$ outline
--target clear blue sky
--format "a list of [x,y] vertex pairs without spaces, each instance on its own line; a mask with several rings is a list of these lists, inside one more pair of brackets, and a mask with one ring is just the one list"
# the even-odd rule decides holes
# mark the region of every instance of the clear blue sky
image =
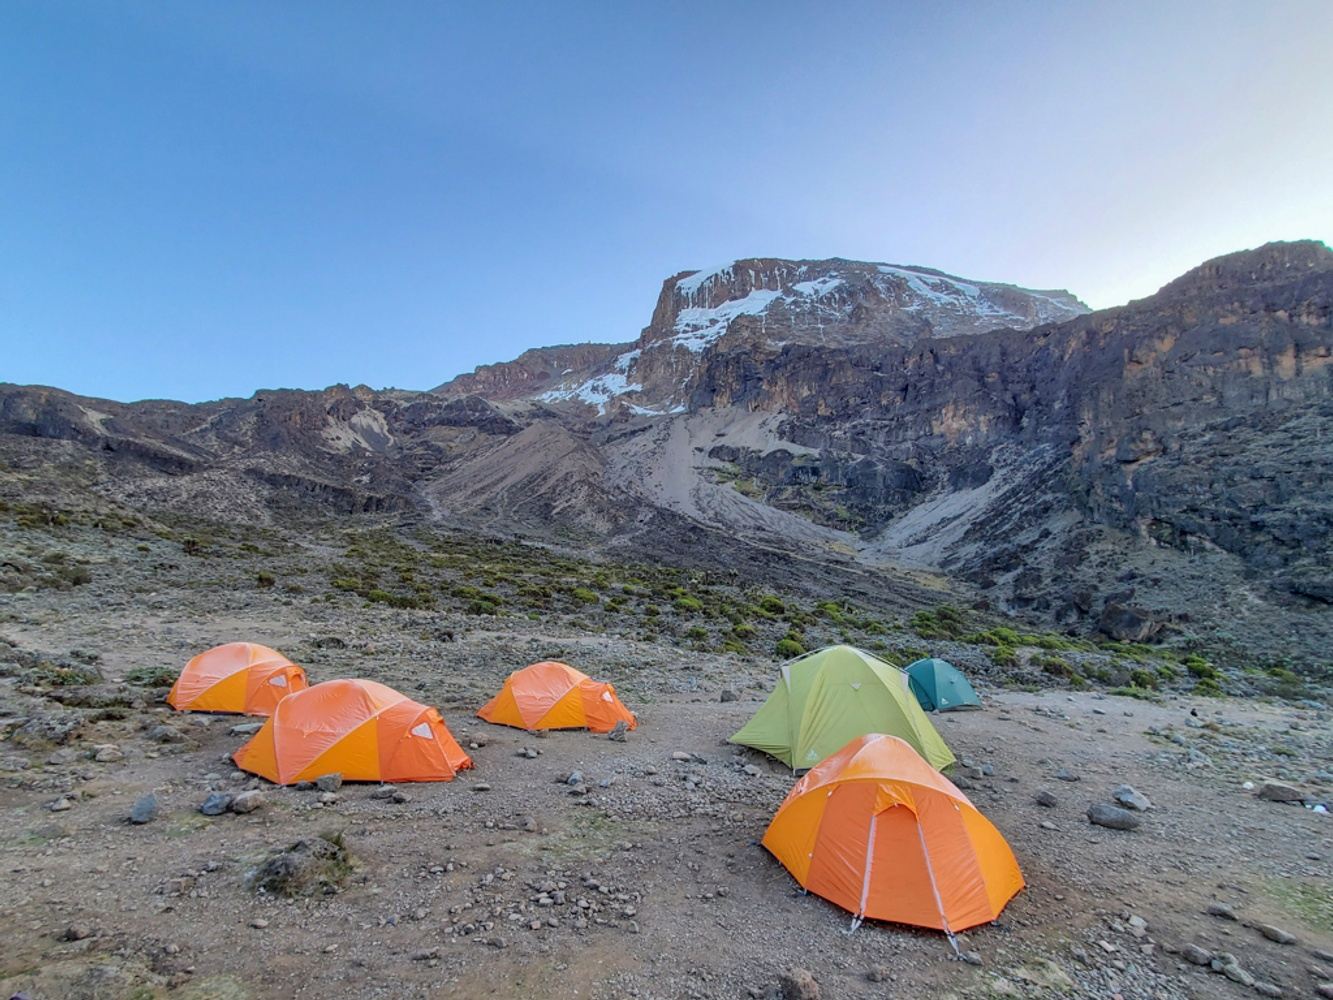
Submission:
[[52,384],[96,396],[200,399],[345,381],[421,389],[538,344],[635,338],[668,274],[749,255],[856,258],[931,265],[972,277],[1070,289],[1097,307],[1144,295],[1208,256],[1278,239],[1333,234],[1332,2],[900,3],[664,2],[412,3],[187,3],[8,0],[0,5],[0,380]]

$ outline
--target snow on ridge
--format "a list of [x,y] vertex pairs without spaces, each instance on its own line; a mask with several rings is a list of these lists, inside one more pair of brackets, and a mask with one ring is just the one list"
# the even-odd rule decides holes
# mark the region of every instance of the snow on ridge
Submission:
[[717,277],[731,272],[735,262],[730,263],[710,268],[701,269],[693,274],[679,280],[676,285],[676,290],[691,301],[704,284]]
[[831,275],[825,275],[819,278],[795,283],[791,286],[792,290],[803,296],[815,298],[821,297],[844,283],[844,279]]
[[742,298],[730,300],[713,308],[691,307],[683,309],[678,313],[675,324],[676,335],[671,338],[673,343],[697,353],[721,337],[734,319],[742,315],[756,315],[763,312],[774,301],[784,296],[781,290],[755,289]]
[[539,400],[546,402],[577,400],[594,406],[604,413],[611,401],[624,394],[642,391],[643,385],[629,380],[628,370],[641,353],[637,348],[619,355],[612,363],[610,372],[600,375],[596,375],[573,387],[552,389],[537,396]]

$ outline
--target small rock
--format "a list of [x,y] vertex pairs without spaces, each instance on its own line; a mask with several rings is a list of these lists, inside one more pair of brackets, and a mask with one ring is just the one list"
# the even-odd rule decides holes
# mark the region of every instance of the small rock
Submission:
[[1256,794],[1258,798],[1269,801],[1288,803],[1302,802],[1304,796],[1300,790],[1287,783],[1275,781],[1265,781],[1259,788]]
[[792,967],[783,972],[779,977],[779,993],[782,1000],[820,1000],[821,996],[819,987],[813,976],[808,970],[797,967]]
[[1219,902],[1210,903],[1206,911],[1208,915],[1216,917],[1220,919],[1236,922],[1237,918],[1231,906],[1227,904]]
[[1262,996],[1278,998],[1283,997],[1284,993],[1282,988],[1275,984],[1264,982],[1255,982],[1253,989]]
[[975,951],[966,951],[961,953],[960,957],[963,962],[975,966],[981,966],[983,961],[979,952]]
[[869,982],[878,983],[890,981],[892,974],[888,966],[877,965],[872,967],[866,972],[866,977]]
[[76,925],[78,924],[67,927],[60,937],[65,941],[78,941],[86,939],[92,935],[92,929],[85,925]]
[[237,795],[231,800],[229,807],[232,812],[238,814],[248,814],[262,807],[264,803],[264,793],[259,790],[248,790]]
[[1220,970],[1224,976],[1230,980],[1244,986],[1249,987],[1254,986],[1254,978],[1249,972],[1245,970],[1237,963],[1225,965]]
[[584,780],[583,773],[579,770],[574,770],[564,779],[564,783],[571,786],[577,786],[583,784]]
[[724,688],[720,693],[720,702],[725,703],[737,701],[739,697],[737,692],[735,690],[728,688]]
[[156,819],[158,808],[157,799],[153,793],[149,793],[136,799],[129,814],[130,823],[138,825],[146,824]]
[[249,924],[251,928],[263,930],[269,926],[269,920],[259,917],[251,920]]
[[491,790],[491,786],[485,782],[476,782],[470,785],[472,791],[477,792],[487,792]]
[[415,951],[411,953],[410,960],[415,961],[430,961],[439,958],[439,948],[429,948]]
[[1212,953],[1196,944],[1190,943],[1181,948],[1180,953],[1181,957],[1186,961],[1197,966],[1205,966],[1209,965],[1213,958]]
[[322,792],[334,792],[340,789],[343,783],[343,777],[341,773],[335,772],[320,776],[315,779],[315,787]]
[[1062,781],[1071,782],[1077,782],[1081,780],[1081,775],[1064,768],[1062,768],[1055,773],[1055,778]]
[[217,816],[227,811],[232,802],[232,796],[222,792],[215,792],[208,795],[199,808],[199,812],[207,816]]
[[1297,943],[1297,938],[1288,932],[1274,925],[1268,924],[1254,924],[1254,929],[1259,931],[1266,939],[1282,945],[1293,945]]
[[48,809],[53,812],[61,812],[71,810],[73,803],[67,798],[62,796],[49,804]]
[[[671,759],[676,761],[687,762],[693,759],[693,755],[687,752],[681,751],[674,751],[671,755]],[[793,971],[805,971],[797,969]]]
[[607,737],[610,741],[622,743],[627,742],[628,725],[622,720],[617,722],[613,729],[609,732]]
[[1130,831],[1138,828],[1143,820],[1136,814],[1123,808],[1103,803],[1096,803],[1087,810],[1087,817],[1090,823],[1107,828],[1122,831]]
[[1112,797],[1117,804],[1125,808],[1137,811],[1146,811],[1152,806],[1148,797],[1139,792],[1130,785],[1121,785],[1112,791]]
[[1318,983],[1315,988],[1317,995],[1323,998],[1333,998],[1333,982]]
[[394,790],[390,797],[390,801],[396,804],[405,804],[411,802],[411,797],[406,793],[400,790]]
[[1035,800],[1036,804],[1043,807],[1050,808],[1057,806],[1058,801],[1055,795],[1047,790],[1041,790],[1036,793]]
[[228,731],[230,735],[242,736],[253,735],[259,731],[263,726],[264,722],[245,722],[236,724],[230,727]]
[[758,777],[761,773],[760,769],[755,765],[751,764],[746,764],[743,769],[744,773],[752,777]]
[[323,792],[318,795],[317,801],[320,805],[329,806],[336,804],[339,800],[337,793],[331,792]]
[[145,735],[149,740],[163,744],[184,742],[184,736],[173,728],[166,725],[157,725],[148,729]]
[[95,747],[93,758],[95,762],[106,763],[118,762],[124,760],[124,753],[118,746],[111,744],[106,744]]

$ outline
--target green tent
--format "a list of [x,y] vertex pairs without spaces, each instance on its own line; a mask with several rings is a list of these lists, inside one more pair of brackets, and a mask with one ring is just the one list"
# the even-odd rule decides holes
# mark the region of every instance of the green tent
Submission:
[[946,711],[981,707],[980,699],[963,674],[947,661],[935,658],[916,660],[906,668],[912,691],[925,711]]
[[907,676],[898,668],[866,652],[845,644],[822,649],[782,664],[780,680],[764,704],[730,742],[750,746],[778,758],[795,770],[809,769],[859,736],[876,733],[898,736],[910,744],[937,770],[948,766],[956,760],[911,693]]

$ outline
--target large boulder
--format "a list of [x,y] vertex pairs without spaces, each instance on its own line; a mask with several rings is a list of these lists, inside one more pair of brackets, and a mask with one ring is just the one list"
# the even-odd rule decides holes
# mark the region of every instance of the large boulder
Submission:
[[1155,636],[1163,627],[1163,623],[1157,620],[1147,611],[1116,602],[1108,602],[1104,608],[1098,622],[1098,629],[1114,640],[1130,642],[1143,642]]

